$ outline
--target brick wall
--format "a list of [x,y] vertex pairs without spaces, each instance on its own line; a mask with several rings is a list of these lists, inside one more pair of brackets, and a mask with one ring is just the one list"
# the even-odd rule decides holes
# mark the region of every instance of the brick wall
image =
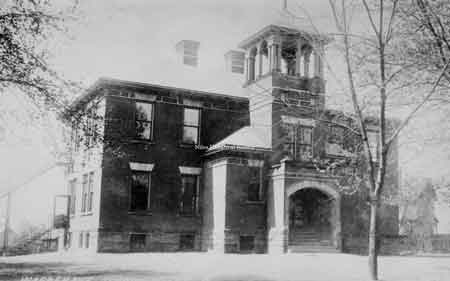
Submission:
[[[105,148],[103,160],[103,172],[100,215],[100,232],[99,251],[129,251],[130,233],[146,234],[146,251],[174,251],[179,249],[180,235],[187,233],[195,235],[195,250],[200,250],[202,237],[203,187],[204,175],[200,175],[199,213],[192,216],[179,215],[179,195],[181,191],[181,179],[179,166],[202,167],[204,149],[181,145],[183,105],[175,102],[187,98],[181,91],[173,92],[161,92],[151,89],[153,95],[171,98],[171,102],[164,102],[165,99],[156,100],[154,104],[154,137],[152,141],[138,141],[133,139],[134,127],[134,100],[122,94],[127,91],[136,91],[136,89],[121,88],[108,91],[120,91],[121,95],[106,95],[106,124],[105,133],[109,146]],[[205,106],[201,111],[200,145],[207,147],[248,123],[248,110],[239,111],[230,109],[248,108],[248,102],[242,98],[236,100],[226,97],[193,96],[189,94],[189,99],[201,102]],[[151,174],[150,208],[147,212],[129,213],[131,173],[129,162],[137,162],[155,164]]]

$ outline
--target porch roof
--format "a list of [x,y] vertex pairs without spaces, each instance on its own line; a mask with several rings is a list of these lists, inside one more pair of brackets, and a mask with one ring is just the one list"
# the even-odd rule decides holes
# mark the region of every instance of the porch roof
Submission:
[[211,153],[218,151],[225,150],[233,151],[231,150],[242,151],[255,151],[266,152],[271,151],[271,137],[270,128],[259,127],[249,126],[245,126],[210,147],[206,152]]

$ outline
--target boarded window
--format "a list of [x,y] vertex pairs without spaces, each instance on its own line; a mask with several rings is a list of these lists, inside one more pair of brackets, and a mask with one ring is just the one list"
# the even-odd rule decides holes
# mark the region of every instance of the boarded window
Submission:
[[140,139],[147,140],[151,140],[153,136],[152,137],[153,131],[153,117],[154,105],[151,103],[139,102],[135,102],[135,115],[136,137]]
[[130,250],[133,251],[144,251],[146,246],[146,235],[144,234],[131,234],[130,237]]
[[182,180],[181,184],[180,205],[180,213],[184,215],[195,215],[197,210],[197,205],[198,183],[198,175],[182,175],[181,180]]
[[255,244],[255,240],[254,236],[244,235],[242,236],[240,236],[240,251],[243,252],[250,252],[254,250]]
[[181,251],[189,251],[194,250],[195,244],[195,235],[190,233],[188,234],[181,234],[180,237],[179,246]]
[[198,144],[199,142],[200,120],[200,110],[195,108],[184,108],[183,121],[183,137],[182,142],[185,144]]
[[130,211],[141,211],[146,210],[150,208],[150,191],[151,177],[150,179],[151,174],[149,172],[139,171],[132,171],[131,188],[131,198]]

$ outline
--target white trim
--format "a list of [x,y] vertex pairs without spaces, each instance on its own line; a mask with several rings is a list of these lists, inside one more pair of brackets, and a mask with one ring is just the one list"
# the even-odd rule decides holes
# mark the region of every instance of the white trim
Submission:
[[202,168],[197,167],[179,166],[179,170],[181,174],[199,175],[201,174]]
[[129,162],[130,169],[136,171],[144,171],[151,172],[153,170],[154,166],[154,164],[144,163],[133,162]]
[[282,122],[290,124],[306,126],[313,127],[315,127],[315,120],[310,119],[300,118],[289,116],[283,115],[281,116]]
[[251,167],[262,167],[264,163],[264,161],[262,160],[248,159],[248,166]]

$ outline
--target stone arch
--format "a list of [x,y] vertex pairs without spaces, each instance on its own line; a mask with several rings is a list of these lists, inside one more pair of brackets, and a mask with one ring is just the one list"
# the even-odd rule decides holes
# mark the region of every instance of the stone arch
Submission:
[[302,189],[309,188],[313,188],[317,189],[334,198],[335,199],[340,199],[340,193],[330,186],[331,185],[323,182],[306,180],[298,183],[292,184],[287,188],[287,197],[289,197],[296,192]]
[[337,249],[341,249],[341,214],[340,210],[341,202],[341,195],[337,190],[333,188],[332,183],[325,182],[321,181],[311,180],[306,180],[302,181],[293,183],[286,188],[285,205],[285,224],[287,228],[287,232],[290,232],[289,226],[290,215],[289,211],[290,205],[290,200],[292,195],[301,190],[308,189],[315,189],[330,197],[332,199],[331,216],[330,218],[332,223],[331,238],[331,242]]

